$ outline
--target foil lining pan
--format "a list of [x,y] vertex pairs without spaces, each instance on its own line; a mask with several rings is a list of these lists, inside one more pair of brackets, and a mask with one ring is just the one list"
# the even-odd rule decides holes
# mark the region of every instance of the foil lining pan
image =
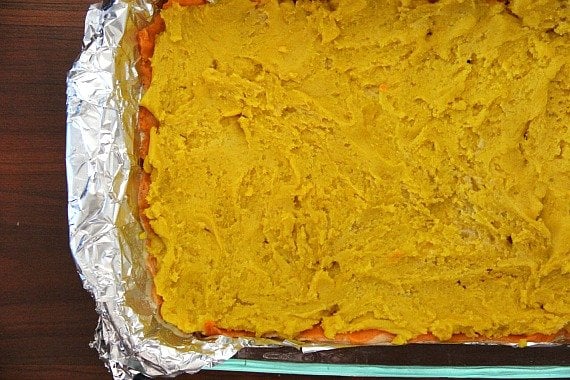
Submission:
[[[242,347],[284,345],[301,348],[297,343],[260,339],[219,337],[199,339],[193,336],[179,336],[156,320],[156,307],[150,295],[150,281],[146,272],[143,240],[139,238],[141,231],[136,203],[138,187],[137,180],[140,171],[134,151],[137,112],[142,90],[135,67],[137,60],[136,31],[150,20],[154,10],[153,2],[143,0],[129,1],[117,0],[93,5],[87,11],[82,51],[69,72],[67,80],[67,123],[66,162],[68,189],[68,207],[70,246],[83,285],[93,296],[99,318],[92,347],[96,349],[115,379],[131,379],[139,373],[149,376],[175,376],[182,373],[193,373],[229,359]],[[308,345],[308,350],[327,349],[331,346]]]
[[[138,105],[142,92],[135,67],[138,57],[136,31],[148,23],[155,9],[155,4],[149,0],[113,0],[93,5],[87,11],[82,51],[69,72],[67,80],[67,127],[66,158],[70,247],[84,288],[91,293],[95,301],[99,320],[91,346],[96,349],[115,379],[132,379],[138,374],[149,376],[174,376],[184,373],[194,373],[204,368],[209,368],[230,358],[243,347],[293,346],[304,352],[313,352],[349,346],[345,344],[308,343],[251,338],[231,338],[223,336],[207,338],[199,338],[192,335],[181,336],[168,328],[157,319],[157,308],[150,294],[150,281],[146,270],[143,240],[139,238],[142,231],[138,218],[137,201],[139,167],[134,148]],[[529,342],[529,345],[551,346],[557,343]]]

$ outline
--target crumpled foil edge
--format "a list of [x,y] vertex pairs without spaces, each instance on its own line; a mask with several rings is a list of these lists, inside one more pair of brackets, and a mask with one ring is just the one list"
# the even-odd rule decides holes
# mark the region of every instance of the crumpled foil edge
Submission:
[[[149,334],[141,316],[126,301],[132,286],[127,279],[133,274],[133,259],[125,234],[133,231],[132,224],[137,225],[135,231],[140,232],[140,227],[129,205],[128,184],[136,168],[133,152],[134,128],[140,95],[140,88],[135,68],[136,54],[133,35],[130,42],[125,42],[127,28],[149,20],[154,6],[148,1],[116,1],[91,5],[87,13],[82,51],[67,76],[67,116],[66,161],[68,192],[68,211],[70,247],[84,288],[92,294],[100,317],[91,347],[95,348],[115,379],[131,379],[139,373],[149,376],[174,376],[181,373],[194,373],[205,367],[210,367],[231,357],[242,347],[252,345],[250,339],[234,339],[223,337],[206,341],[188,337],[190,346],[198,350],[186,351],[175,345],[168,345]],[[128,64],[118,63],[120,59],[126,60]]]

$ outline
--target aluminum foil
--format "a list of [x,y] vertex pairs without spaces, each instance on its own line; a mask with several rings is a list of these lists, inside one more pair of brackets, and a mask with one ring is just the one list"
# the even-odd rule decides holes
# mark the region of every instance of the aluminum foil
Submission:
[[148,283],[144,264],[143,241],[138,238],[141,231],[136,210],[136,180],[139,170],[133,148],[136,115],[141,92],[135,68],[137,57],[135,31],[151,18],[153,10],[152,2],[138,1],[118,1],[92,5],[87,12],[82,52],[69,73],[67,83],[67,140],[66,153],[68,192],[68,207],[71,250],[85,288],[93,295],[100,317],[93,344],[116,379],[130,379],[139,373],[151,376],[191,373],[213,365],[231,357],[242,347],[252,345],[251,340],[220,337],[213,340],[199,340],[192,337],[181,338],[164,328],[155,318],[156,307],[149,296]]
[[[137,206],[138,178],[140,171],[134,147],[138,105],[142,92],[135,67],[138,57],[135,32],[149,22],[155,8],[151,1],[140,0],[126,1],[116,0],[92,5],[87,12],[82,51],[69,73],[67,80],[67,135],[66,154],[70,245],[83,285],[93,296],[99,318],[92,347],[96,349],[115,379],[131,379],[139,373],[148,376],[175,376],[182,373],[193,373],[228,359],[243,347],[284,345],[301,348],[300,343],[262,339],[220,337],[200,339],[175,334],[157,319],[157,308],[150,294],[150,280],[146,271],[143,239],[138,238],[142,231],[139,221]],[[329,349],[331,345],[307,345],[308,350]]]
[[115,379],[131,379],[139,373],[148,376],[175,376],[182,373],[193,373],[228,359],[243,347],[284,345],[296,347],[308,353],[347,345],[316,344],[262,339],[220,337],[199,339],[193,336],[179,336],[157,320],[157,308],[150,295],[150,280],[146,272],[143,240],[139,238],[141,231],[136,203],[138,188],[137,180],[140,170],[134,150],[138,105],[142,91],[135,67],[137,60],[136,31],[150,20],[154,10],[154,4],[148,0],[112,0],[90,6],[86,18],[82,52],[70,71],[67,80],[67,141],[66,152],[70,245],[83,285],[94,297],[97,311],[100,316],[92,347],[96,349]]

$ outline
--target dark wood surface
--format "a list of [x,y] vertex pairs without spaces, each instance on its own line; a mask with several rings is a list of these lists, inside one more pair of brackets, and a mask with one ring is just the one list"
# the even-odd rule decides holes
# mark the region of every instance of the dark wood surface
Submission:
[[67,226],[65,160],[65,83],[66,73],[80,50],[83,31],[83,22],[89,1],[29,1],[0,1],[0,120],[0,276],[2,283],[0,306],[0,379],[55,378],[111,378],[93,350],[89,348],[97,318],[91,298],[83,289],[68,247]]
[[[85,13],[92,0],[1,0],[0,6],[0,279],[2,286],[0,302],[0,379],[104,379],[112,377],[90,347],[97,319],[92,298],[83,289],[68,247],[65,163],[65,75],[80,51]],[[381,348],[303,355],[290,350],[267,351],[263,350],[240,352],[241,358],[286,358],[293,361],[346,362],[397,364],[404,362],[415,364],[495,365],[502,364],[535,365],[559,364],[570,365],[569,347],[518,350],[506,347],[483,348],[463,347],[413,347]],[[277,376],[211,372],[204,372],[188,378],[200,379],[279,378]],[[309,379],[305,376],[281,376],[290,379]]]

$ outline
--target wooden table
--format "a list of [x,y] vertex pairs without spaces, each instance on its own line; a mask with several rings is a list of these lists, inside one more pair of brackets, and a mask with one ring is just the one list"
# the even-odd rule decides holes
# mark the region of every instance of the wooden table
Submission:
[[[0,278],[2,282],[2,297],[0,303],[0,379],[60,379],[64,378],[93,379],[112,378],[90,346],[97,320],[93,300],[83,289],[68,247],[67,206],[65,167],[65,128],[66,74],[80,50],[85,13],[92,0],[3,0],[0,4],[0,149]],[[412,349],[417,365],[435,360],[441,364],[570,364],[570,350],[566,347],[548,350],[517,350],[509,348],[494,348],[483,353],[467,348],[451,350],[424,348]],[[397,363],[403,355],[396,349],[387,351],[369,351],[360,362]],[[197,379],[232,378],[277,378],[277,376],[204,372],[191,378]],[[304,357],[297,355],[296,360],[330,360],[327,354]],[[241,357],[258,357],[263,354],[243,352]],[[310,378],[302,376],[290,376],[286,378]]]

